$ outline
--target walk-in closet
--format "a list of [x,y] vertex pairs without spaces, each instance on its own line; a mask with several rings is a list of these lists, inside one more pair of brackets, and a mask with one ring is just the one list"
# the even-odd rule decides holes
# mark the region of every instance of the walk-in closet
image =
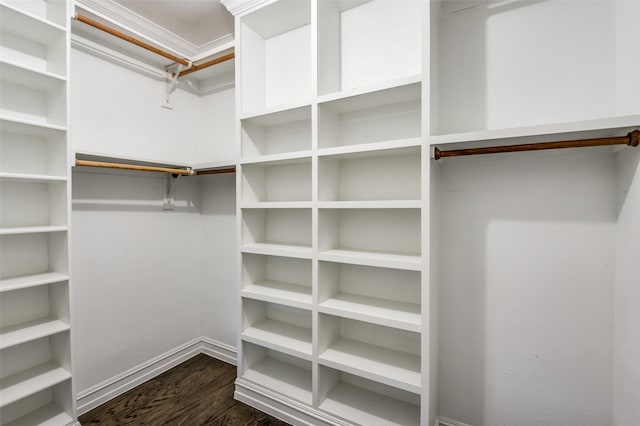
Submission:
[[640,259],[640,2],[631,0],[0,0],[0,425],[225,424],[408,426],[640,426]]

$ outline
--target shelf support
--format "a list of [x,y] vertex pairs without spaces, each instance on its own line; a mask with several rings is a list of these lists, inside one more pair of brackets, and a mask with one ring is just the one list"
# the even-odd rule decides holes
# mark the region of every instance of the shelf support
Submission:
[[163,198],[163,203],[162,210],[175,210],[175,204],[174,191],[176,184],[178,180],[181,175],[177,174],[169,174],[169,172],[166,176],[166,181],[165,192]]
[[530,151],[571,148],[590,147],[602,146],[625,145],[632,147],[638,147],[640,144],[640,130],[634,130],[625,136],[617,137],[602,138],[552,142],[536,143],[476,148],[461,149],[442,151],[435,146],[434,153],[435,160],[448,157],[453,157],[501,153]]

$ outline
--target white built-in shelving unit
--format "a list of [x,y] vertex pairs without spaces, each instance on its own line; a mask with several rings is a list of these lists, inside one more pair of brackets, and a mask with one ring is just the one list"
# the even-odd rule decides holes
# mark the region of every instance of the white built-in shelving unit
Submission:
[[[442,2],[366,0],[278,0],[253,3],[236,11],[237,51],[237,132],[241,153],[237,182],[241,313],[236,398],[297,424],[431,425],[438,416],[439,397],[450,411],[460,404],[471,404],[458,420],[470,424],[517,424],[519,419],[508,416],[509,408],[475,407],[468,397],[487,391],[473,386],[492,374],[483,370],[484,345],[483,311],[474,317],[473,309],[489,303],[484,289],[505,274],[523,288],[554,282],[555,277],[523,271],[536,257],[545,258],[559,240],[576,255],[563,257],[564,265],[548,269],[581,285],[586,276],[603,274],[600,262],[582,262],[607,243],[578,209],[599,209],[601,202],[610,202],[600,185],[585,193],[583,176],[633,176],[621,159],[631,148],[570,150],[528,154],[501,154],[492,160],[487,156],[435,162],[431,150],[620,136],[640,127],[639,82],[631,70],[638,65],[636,36],[626,29],[637,7],[628,2]],[[601,376],[578,361],[579,376],[551,374],[563,357],[539,342],[551,354],[549,368],[517,360],[522,368],[544,374],[561,389],[589,387],[581,378],[597,383]],[[539,199],[536,209],[512,222],[522,227],[485,247],[478,238],[510,219],[491,215],[491,208],[522,208]],[[569,409],[554,407],[529,415],[535,424],[552,423],[564,409],[602,418],[592,407],[607,397],[598,399],[576,398]],[[527,245],[527,258],[503,264],[488,253],[520,245],[529,232],[549,246]],[[525,227],[530,221],[541,226],[565,223],[565,230],[585,225],[586,240],[568,238],[561,232],[551,232],[556,241]],[[596,345],[598,336],[577,330],[593,309],[584,306],[571,331],[557,341],[577,336],[576,345]],[[590,302],[567,292],[565,281],[555,284],[557,297],[570,305]],[[540,185],[575,198],[572,205],[562,204],[557,196],[545,197]],[[528,396],[545,401],[556,389],[536,390]],[[451,331],[465,336],[470,353],[452,337]],[[486,418],[464,417],[465,413],[481,413],[486,409]],[[613,273],[607,273],[607,286],[617,285]],[[574,415],[575,425],[589,420]],[[519,303],[537,304],[533,296]],[[458,304],[471,310],[458,314]],[[615,268],[631,268],[620,260]],[[510,286],[491,288],[497,294]],[[502,396],[493,395],[496,407]]]
[[[313,417],[325,421],[370,424],[419,424],[422,388],[422,286],[424,263],[421,234],[423,209],[422,162],[425,138],[422,122],[422,44],[419,40],[425,9],[419,2],[350,2],[280,1],[238,18],[239,46],[238,136],[242,152],[238,176],[238,194],[242,312],[239,351],[239,376],[236,395],[245,401],[266,398],[279,404],[299,406]],[[406,36],[413,40],[410,56],[400,53],[389,40]],[[404,25],[381,25],[390,9],[400,13],[390,18]],[[371,70],[365,82],[359,75],[363,69]],[[395,421],[387,414],[399,411],[403,413]],[[402,287],[401,293],[389,285]]]
[[53,0],[40,1],[0,1],[0,81],[2,95],[0,99],[0,183],[1,187],[0,216],[0,362],[2,366],[0,381],[0,422],[4,425],[67,425],[75,422],[75,395],[72,384],[68,230],[70,213],[70,168],[67,142],[69,45],[69,2]]

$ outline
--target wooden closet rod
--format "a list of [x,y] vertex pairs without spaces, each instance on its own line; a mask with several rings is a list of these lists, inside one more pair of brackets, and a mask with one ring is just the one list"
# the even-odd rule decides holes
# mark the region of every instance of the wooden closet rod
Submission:
[[625,136],[604,138],[589,139],[566,141],[550,142],[500,146],[477,148],[462,149],[443,151],[436,147],[434,151],[434,156],[435,160],[448,157],[453,157],[488,154],[514,152],[532,151],[541,150],[571,148],[619,145],[625,145],[633,147],[637,147],[640,143],[640,130],[634,130]]
[[217,64],[235,58],[234,52],[215,58],[201,64],[193,64],[191,68],[186,70],[179,73],[179,78],[184,76],[200,70]]
[[76,166],[96,167],[118,169],[155,172],[159,172],[183,175],[195,175],[196,173],[194,170],[190,169],[164,168],[166,167],[147,166],[130,164],[114,163],[97,161],[81,160],[77,159],[76,162]]
[[82,15],[76,13],[75,19],[112,35],[121,39],[129,42],[150,51],[173,61],[184,66],[189,66],[189,61],[162,50],[128,35]]

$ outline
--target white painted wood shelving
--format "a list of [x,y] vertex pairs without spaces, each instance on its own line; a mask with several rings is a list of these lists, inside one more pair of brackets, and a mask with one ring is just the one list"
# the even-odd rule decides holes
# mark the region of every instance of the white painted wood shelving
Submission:
[[[549,270],[570,276],[584,269],[594,276],[604,273],[595,261],[586,266],[581,260],[609,243],[592,227],[583,228],[589,239],[579,243],[559,232],[549,234],[580,255],[564,256],[565,265],[532,274],[530,264],[552,252],[555,240],[534,233],[527,220],[544,228],[561,221],[566,227],[585,226],[578,208],[609,200],[594,179],[593,192],[573,206],[558,207],[537,188],[541,183],[572,198],[582,193],[587,170],[605,180],[619,172],[623,183],[633,174],[621,159],[632,149],[561,150],[536,154],[502,154],[498,164],[486,156],[435,163],[432,148],[449,149],[621,136],[640,126],[637,96],[640,86],[630,71],[637,63],[635,36],[619,23],[638,7],[628,3],[580,2],[580,16],[594,25],[570,24],[576,5],[563,2],[467,2],[356,0],[261,1],[255,2],[227,1],[236,15],[237,57],[237,136],[242,155],[237,179],[240,296],[241,312],[236,398],[296,424],[432,425],[438,416],[438,397],[454,408],[460,402],[447,400],[452,394],[472,405],[466,388],[494,376],[484,370],[482,344],[492,345],[480,327],[493,313],[472,310],[489,303],[485,291],[504,274],[523,288],[536,288],[556,279]],[[600,377],[580,363],[580,378],[554,374],[559,365],[546,369],[517,359],[523,369],[536,368],[560,388],[572,382],[577,389]],[[499,206],[516,208],[538,200],[537,208],[515,225],[492,211],[483,196]],[[532,232],[542,239],[522,249],[527,258],[504,264],[490,254],[521,245],[520,236]],[[520,232],[506,232],[486,247],[478,239],[504,222]],[[590,303],[567,291],[569,283],[556,283],[553,292],[568,304]],[[517,418],[488,417],[484,419],[462,417],[462,423],[517,424]],[[588,411],[601,400],[584,398],[571,409],[573,413]],[[454,337],[462,333],[481,359],[472,358]],[[571,331],[564,338],[580,335],[578,346],[599,337]],[[544,37],[537,33],[552,15],[556,20]],[[572,321],[590,323],[590,307]],[[590,286],[617,285],[613,275]],[[552,406],[537,423],[553,423]],[[548,388],[534,397],[543,400],[558,391]],[[630,264],[622,262],[615,266],[628,277]],[[557,347],[547,349],[543,340],[537,344],[562,359]],[[475,218],[489,212],[488,225]],[[503,345],[519,345],[517,338],[509,338]],[[631,227],[628,217],[616,226]],[[471,310],[459,314],[456,303]],[[508,290],[492,286],[496,295]],[[504,185],[522,185],[504,192]],[[495,413],[509,413],[508,404]],[[487,390],[471,388],[476,396]],[[448,354],[439,364],[438,353]],[[511,316],[499,324],[512,324]]]
[[[393,45],[380,46],[381,37],[397,38],[402,31],[419,36],[426,10],[419,2],[403,2],[393,10],[401,15],[404,28],[376,25],[390,9],[387,2],[282,2],[276,2],[238,19],[239,51],[238,133],[242,153],[238,176],[239,236],[241,256],[239,268],[242,304],[239,367],[236,396],[267,411],[298,405],[306,415],[331,423],[360,422],[367,424],[418,424],[420,418],[422,313],[421,292],[423,268],[421,226],[424,196],[421,181],[425,137],[422,126],[421,42],[410,43],[411,58],[392,64],[399,56]],[[363,67],[371,69],[365,82],[358,76]],[[388,412],[402,411],[397,420],[390,420]],[[388,55],[390,63],[379,63],[378,55]],[[368,39],[374,29],[377,37]]]
[[68,28],[70,1],[47,0],[43,1],[0,1],[0,76],[2,88],[0,111],[0,183],[2,191],[0,222],[0,363],[2,367],[0,381],[0,420],[2,425],[68,425],[75,422],[75,395],[72,382],[71,355],[68,227],[70,214],[70,171],[67,130],[68,105],[69,33]]

